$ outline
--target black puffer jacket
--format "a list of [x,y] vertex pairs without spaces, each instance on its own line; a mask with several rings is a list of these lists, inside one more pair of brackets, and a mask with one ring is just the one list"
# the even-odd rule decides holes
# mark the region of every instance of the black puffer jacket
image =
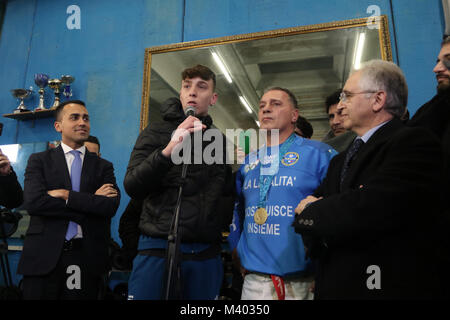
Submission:
[[[177,199],[181,176],[182,165],[174,165],[170,158],[165,158],[161,152],[169,142],[172,133],[186,117],[183,112],[180,101],[174,97],[164,103],[161,110],[164,121],[147,126],[140,134],[131,154],[124,182],[125,191],[134,199],[143,199],[143,207],[139,227],[143,234],[153,237],[166,239],[169,231]],[[204,164],[192,164],[188,166],[186,179],[184,183],[180,213],[179,231],[183,242],[217,243],[221,238],[222,227],[231,222],[232,212],[232,191],[231,168],[225,164],[216,164],[208,165]],[[201,121],[211,124],[213,120],[208,116]],[[210,142],[203,142],[203,149],[207,146]]]

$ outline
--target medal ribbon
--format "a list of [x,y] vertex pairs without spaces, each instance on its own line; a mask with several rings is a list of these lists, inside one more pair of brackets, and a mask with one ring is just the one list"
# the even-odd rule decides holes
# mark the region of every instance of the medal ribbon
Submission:
[[285,300],[285,285],[283,280],[282,277],[274,275],[271,275],[271,278],[275,288],[278,298],[278,300]]
[[[278,173],[278,169],[276,172],[272,172],[272,174],[264,175],[262,173],[263,167],[262,169],[263,164],[261,160],[264,160],[264,156],[266,155],[266,147],[260,151],[259,159],[260,157],[260,168],[259,185],[260,189],[258,206],[265,209],[266,203],[266,196],[270,188],[274,176]],[[282,159],[295,139],[295,132],[288,137],[288,138],[282,145],[279,152],[278,159],[274,159],[274,161],[281,162]],[[263,154],[260,154],[262,150]]]

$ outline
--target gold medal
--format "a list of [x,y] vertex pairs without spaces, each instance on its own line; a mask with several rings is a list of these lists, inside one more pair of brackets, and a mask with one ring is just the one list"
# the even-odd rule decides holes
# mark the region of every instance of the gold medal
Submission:
[[267,212],[265,208],[258,208],[255,213],[254,216],[254,220],[257,224],[261,225],[265,223],[268,217],[268,216]]

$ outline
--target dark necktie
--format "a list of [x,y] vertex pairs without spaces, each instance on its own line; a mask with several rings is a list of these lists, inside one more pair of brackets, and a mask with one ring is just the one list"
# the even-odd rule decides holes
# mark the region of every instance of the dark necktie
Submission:
[[356,154],[360,148],[364,143],[364,142],[361,138],[357,138],[352,144],[349,149],[346,155],[343,167],[342,167],[340,183],[341,189],[342,187],[343,181],[344,181],[349,168],[352,160],[354,159]]
[[[82,161],[80,155],[81,152],[77,150],[73,150],[69,152],[74,155],[74,159],[71,166],[71,176],[72,190],[75,191],[79,192],[80,188],[81,173],[82,165]],[[71,239],[77,234],[78,230],[77,226],[78,226],[75,222],[69,221],[69,225],[66,234],[66,240],[70,240]]]

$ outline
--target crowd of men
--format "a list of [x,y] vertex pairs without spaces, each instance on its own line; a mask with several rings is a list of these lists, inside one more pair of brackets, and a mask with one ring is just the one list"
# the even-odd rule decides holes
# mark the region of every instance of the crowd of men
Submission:
[[[450,265],[449,206],[444,203],[450,192],[450,70],[450,37],[443,41],[434,71],[438,84],[436,96],[418,110],[409,121],[407,111],[408,87],[402,71],[392,62],[373,59],[351,73],[344,86],[326,99],[326,111],[329,117],[330,131],[321,142],[312,140],[313,128],[299,113],[297,97],[285,87],[267,88],[260,100],[258,116],[261,129],[266,130],[268,138],[261,147],[249,152],[235,173],[225,159],[211,163],[204,159],[191,164],[175,164],[173,160],[191,136],[214,128],[208,109],[218,100],[215,74],[206,66],[198,65],[182,71],[180,95],[167,100],[161,108],[162,122],[150,124],[139,134],[131,154],[124,180],[124,187],[131,200],[120,220],[119,233],[132,268],[128,286],[128,300],[162,299],[171,289],[171,296],[184,299],[218,299],[224,275],[221,243],[224,226],[230,225],[228,243],[243,281],[241,299],[303,299],[430,299],[449,298],[450,277],[447,270]],[[111,219],[116,213],[121,198],[112,163],[101,158],[99,141],[90,135],[89,111],[83,101],[72,100],[62,103],[56,110],[55,130],[61,134],[61,145],[30,156],[26,170],[23,191],[6,155],[0,154],[1,204],[9,208],[22,206],[31,217],[18,269],[23,276],[23,299],[101,299],[109,266],[108,248]],[[217,141],[204,139],[198,148],[183,149],[195,158],[196,154],[217,146]],[[175,256],[167,259],[171,242],[178,244]],[[175,268],[173,286],[167,282],[171,266]],[[175,225],[179,227],[175,237],[168,237]]]

